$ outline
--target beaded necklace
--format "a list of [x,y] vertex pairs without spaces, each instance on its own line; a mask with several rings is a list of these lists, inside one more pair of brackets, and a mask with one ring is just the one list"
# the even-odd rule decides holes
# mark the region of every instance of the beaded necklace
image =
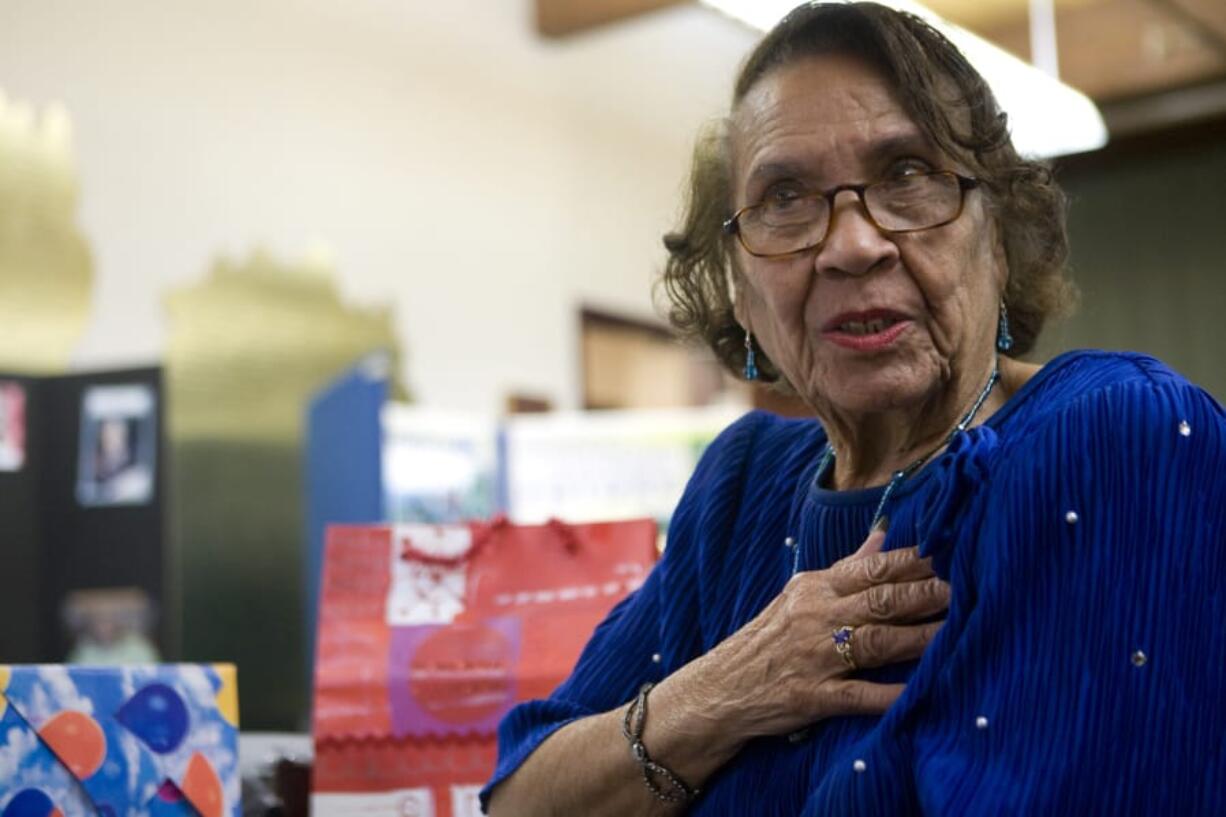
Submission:
[[[934,454],[948,445],[957,433],[965,431],[975,417],[1000,377],[998,357],[994,362],[989,378],[969,409],[938,445],[901,469],[893,472],[877,506],[869,530],[869,534],[882,518],[889,499],[900,485],[927,462],[931,459]],[[814,480],[819,481],[836,459],[833,447],[828,440],[824,445]],[[797,543],[793,545],[793,575],[798,571],[799,565],[800,547]]]

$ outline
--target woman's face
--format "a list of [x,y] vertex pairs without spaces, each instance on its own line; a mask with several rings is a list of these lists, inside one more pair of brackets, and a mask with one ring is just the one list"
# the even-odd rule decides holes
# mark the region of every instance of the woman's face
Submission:
[[[952,380],[956,389],[974,380],[975,390],[987,377],[992,360],[1000,297],[1007,276],[1003,252],[981,188],[967,191],[961,216],[942,226],[913,233],[883,234],[868,218],[854,192],[842,191],[835,198],[828,234],[820,247],[798,255],[774,259],[751,256],[736,243],[738,316],[804,399],[822,414],[853,415],[889,409],[920,408],[945,396]],[[838,185],[869,183],[917,171],[965,169],[937,150],[899,104],[890,85],[872,67],[852,57],[833,55],[802,59],[771,71],[750,90],[734,113],[731,132],[733,197],[736,208],[772,197],[827,190]]]

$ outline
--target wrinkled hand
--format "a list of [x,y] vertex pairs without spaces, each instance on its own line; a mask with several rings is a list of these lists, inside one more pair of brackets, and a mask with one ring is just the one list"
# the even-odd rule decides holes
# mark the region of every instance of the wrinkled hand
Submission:
[[814,722],[835,715],[881,713],[901,695],[903,684],[880,684],[850,678],[852,670],[835,649],[833,632],[846,625],[855,629],[850,643],[855,664],[864,669],[918,658],[944,622],[917,623],[945,611],[949,601],[949,585],[934,576],[929,560],[919,558],[916,549],[881,552],[885,531],[873,531],[857,552],[824,570],[798,573],[759,615],[693,665],[695,683],[711,713],[745,737],[786,734]]

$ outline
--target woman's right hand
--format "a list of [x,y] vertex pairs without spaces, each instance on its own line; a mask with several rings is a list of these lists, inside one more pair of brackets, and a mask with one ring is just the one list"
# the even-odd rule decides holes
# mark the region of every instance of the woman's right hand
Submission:
[[[756,736],[788,734],[821,719],[839,715],[882,713],[900,696],[904,685],[875,683],[849,677],[853,670],[835,648],[834,632],[844,627],[854,628],[850,644],[855,667],[870,668],[918,658],[944,622],[919,623],[943,612],[949,605],[949,585],[934,576],[929,559],[921,559],[915,549],[880,552],[886,532],[876,529],[857,552],[824,570],[797,573],[780,594],[756,617],[708,653],[677,671],[653,693],[656,713],[667,721],[659,726],[691,734],[723,734],[738,745],[723,747],[722,755]],[[670,695],[667,686],[674,686],[677,695]]]

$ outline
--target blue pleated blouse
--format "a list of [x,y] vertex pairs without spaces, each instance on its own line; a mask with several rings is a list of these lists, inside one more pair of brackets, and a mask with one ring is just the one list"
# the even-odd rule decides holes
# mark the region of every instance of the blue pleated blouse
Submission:
[[[920,661],[859,673],[870,680],[907,682],[903,696],[883,715],[821,720],[798,742],[783,737],[754,740],[704,784],[690,815],[1115,815],[1226,815],[1226,412],[1208,395],[1151,357],[1080,350],[1053,359],[988,422],[956,437],[944,453],[900,487],[890,499],[887,549],[919,546],[953,590],[947,621]],[[732,425],[707,449],[673,517],[666,553],[641,589],[615,608],[595,632],[572,674],[547,700],[524,703],[508,713],[499,730],[499,765],[481,800],[555,730],[572,720],[614,709],[630,700],[644,681],[660,681],[745,625],[780,592],[794,569],[821,569],[855,551],[867,534],[882,488],[837,493],[822,488],[815,469],[826,436],[818,423],[754,412]]]

